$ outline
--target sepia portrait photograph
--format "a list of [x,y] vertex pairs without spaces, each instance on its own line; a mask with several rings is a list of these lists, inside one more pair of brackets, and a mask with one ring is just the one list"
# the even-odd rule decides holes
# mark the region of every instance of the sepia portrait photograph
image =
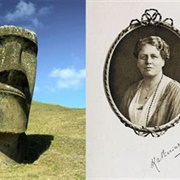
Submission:
[[115,1],[105,0],[100,1],[90,0],[86,0],[86,63],[87,71],[86,78],[87,82],[86,101],[87,105],[86,116],[86,179],[133,179],[180,178],[179,165],[180,167],[180,140],[179,136],[180,128],[180,31],[180,25],[179,10],[180,2],[172,2],[130,1],[123,2],[119,0]]
[[[123,32],[121,32],[110,50],[106,60],[105,73],[105,90],[109,84],[109,92],[107,89],[107,96],[110,102],[114,102],[115,105],[111,104],[112,106],[116,107],[123,116],[122,121],[126,121],[126,119],[134,125],[138,127],[147,128],[157,127],[155,131],[166,130],[174,125],[172,122],[177,123],[179,119],[178,115],[180,114],[180,83],[179,85],[180,78],[178,73],[180,66],[180,56],[179,52],[180,42],[180,33],[173,25],[173,19],[167,18],[163,20],[161,15],[157,9],[146,9],[140,20],[136,19],[132,20],[129,27]],[[153,129],[146,132],[152,133]]]

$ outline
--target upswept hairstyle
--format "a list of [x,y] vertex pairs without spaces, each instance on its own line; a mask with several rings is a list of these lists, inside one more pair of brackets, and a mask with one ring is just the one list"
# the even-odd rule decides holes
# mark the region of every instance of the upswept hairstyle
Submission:
[[159,49],[162,59],[165,59],[163,60],[168,61],[170,58],[170,49],[166,42],[161,38],[158,36],[150,36],[139,40],[136,44],[134,50],[134,52],[133,53],[135,58],[138,58],[138,55],[144,45],[145,46],[147,44],[149,44],[156,47],[157,49],[158,51]]

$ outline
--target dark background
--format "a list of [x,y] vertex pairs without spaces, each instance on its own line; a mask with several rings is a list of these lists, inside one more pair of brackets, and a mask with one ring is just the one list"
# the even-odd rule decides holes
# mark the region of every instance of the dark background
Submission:
[[180,37],[179,32],[175,29],[171,27],[166,26],[162,24],[157,26],[153,25],[143,26],[136,28],[128,33],[126,33],[124,37],[120,39],[112,54],[109,67],[109,86],[111,95],[116,106],[119,107],[121,101],[126,90],[134,83],[142,79],[142,77],[136,65],[136,60],[133,55],[133,51],[136,43],[139,39],[152,35],[161,37],[170,47],[170,59],[165,65],[163,69],[163,73],[169,77],[176,80],[180,82]]

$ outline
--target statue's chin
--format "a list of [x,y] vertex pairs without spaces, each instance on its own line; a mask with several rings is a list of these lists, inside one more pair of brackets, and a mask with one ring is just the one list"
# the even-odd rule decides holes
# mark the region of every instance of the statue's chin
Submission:
[[21,133],[26,131],[27,126],[28,112],[28,108],[25,99],[17,95],[11,94],[13,93],[1,93],[0,91],[0,133],[14,133],[16,134]]

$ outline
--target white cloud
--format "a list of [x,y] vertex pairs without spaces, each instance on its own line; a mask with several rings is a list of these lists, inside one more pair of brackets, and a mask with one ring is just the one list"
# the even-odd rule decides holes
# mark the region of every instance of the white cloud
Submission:
[[49,14],[53,7],[51,6],[49,7],[41,7],[43,8],[39,9],[38,14],[39,16],[43,16]]
[[58,88],[62,89],[64,88],[68,89],[70,88],[77,89],[81,86],[82,82],[85,78],[85,69],[77,70],[76,70],[73,68],[68,68],[64,69],[55,69],[50,73],[50,77],[55,78],[57,78],[57,84]]
[[18,19],[26,18],[31,17],[34,15],[36,10],[34,4],[30,3],[32,2],[27,3],[21,0],[16,6],[14,11],[12,12],[8,12],[5,17],[8,21],[14,21]]
[[42,22],[40,22],[39,18],[46,15],[50,13],[53,8],[52,6],[48,7],[42,7],[38,9],[37,10],[37,6],[31,2],[25,2],[24,0],[20,0],[18,4],[16,5],[14,10],[7,12],[5,16],[5,20],[8,22],[23,22],[23,23],[25,27],[29,27],[33,29],[35,28],[42,27]]
[[35,28],[37,28],[41,26],[42,26],[41,22],[39,22],[37,18],[33,18],[35,19],[32,19],[32,23]]

